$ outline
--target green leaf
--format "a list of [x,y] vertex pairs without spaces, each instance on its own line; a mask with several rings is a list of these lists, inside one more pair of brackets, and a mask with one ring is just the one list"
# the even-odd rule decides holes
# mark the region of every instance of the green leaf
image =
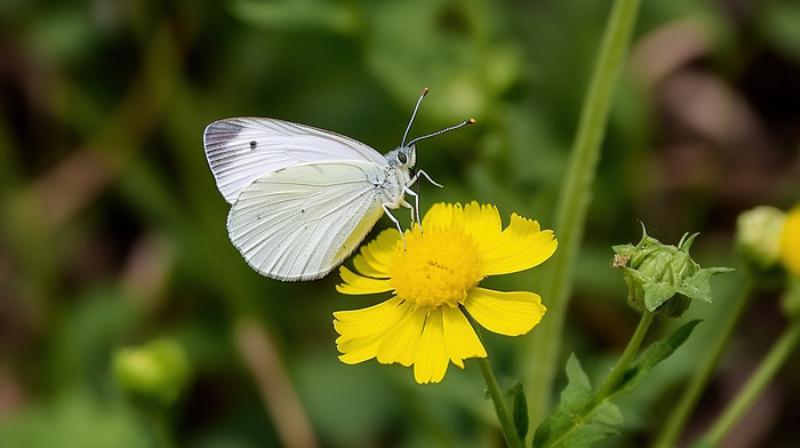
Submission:
[[557,409],[540,425],[535,434],[533,446],[537,448],[554,447],[588,447],[618,433],[614,427],[622,423],[622,415],[616,405],[607,401],[596,402],[589,379],[574,354],[569,357],[566,368],[568,383],[561,395],[561,400]]
[[663,340],[654,343],[646,349],[626,372],[619,384],[615,386],[610,395],[613,397],[631,392],[638,388],[644,381],[646,376],[654,367],[667,358],[685,342],[691,334],[696,326],[701,322],[700,318],[684,324]]
[[617,428],[623,421],[623,417],[618,407],[610,401],[619,396],[633,391],[639,387],[653,368],[668,357],[687,340],[700,320],[694,320],[682,326],[665,339],[654,343],[643,352],[625,373],[620,381],[601,397],[592,387],[590,381],[574,354],[570,356],[566,366],[566,372],[568,383],[561,394],[561,399],[557,408],[536,430],[533,448],[553,448],[557,447],[582,448],[591,446],[618,434]]
[[527,401],[522,383],[523,382],[519,382],[511,389],[512,397],[512,416],[515,427],[520,440],[524,440],[529,430],[529,422]]
[[574,393],[588,391],[591,389],[591,384],[587,374],[585,372],[576,356],[573,353],[568,360],[566,367],[566,373],[568,380],[568,384],[561,396],[562,400],[570,400],[575,398]]

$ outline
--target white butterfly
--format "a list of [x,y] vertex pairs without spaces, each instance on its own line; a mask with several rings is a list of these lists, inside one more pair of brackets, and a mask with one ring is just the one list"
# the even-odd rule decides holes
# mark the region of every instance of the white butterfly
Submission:
[[[399,147],[383,155],[365,144],[333,132],[291,122],[265,118],[232,118],[212,122],[204,131],[205,153],[219,190],[232,207],[229,213],[227,224],[230,239],[251,267],[267,277],[288,281],[317,279],[325,276],[351,254],[384,212],[402,232],[399,222],[389,211],[402,206],[411,209],[412,220],[419,217],[418,196],[409,188],[421,175],[439,187],[423,170],[411,174],[416,161],[415,144],[419,141],[473,123],[471,119],[431,134],[416,138],[406,144],[406,139],[421,102],[429,90],[425,88],[417,102]],[[415,198],[416,205],[412,207],[405,199],[405,193]]]

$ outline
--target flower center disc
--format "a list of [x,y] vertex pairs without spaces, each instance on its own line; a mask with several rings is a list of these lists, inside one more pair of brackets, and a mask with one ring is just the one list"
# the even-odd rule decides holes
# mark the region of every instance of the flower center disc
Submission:
[[424,306],[456,305],[465,299],[468,291],[482,279],[478,249],[473,239],[462,231],[450,229],[425,229],[423,233],[418,225],[405,234],[406,246],[405,251],[401,241],[398,245],[390,269],[391,284],[400,298]]

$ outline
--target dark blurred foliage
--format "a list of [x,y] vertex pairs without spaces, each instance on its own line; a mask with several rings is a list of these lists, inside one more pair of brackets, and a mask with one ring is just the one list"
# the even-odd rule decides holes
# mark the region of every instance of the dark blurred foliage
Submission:
[[[260,115],[302,122],[344,133],[386,152],[396,146],[420,88],[432,88],[412,133],[416,135],[474,116],[479,125],[420,144],[418,163],[447,188],[420,187],[424,209],[439,200],[496,202],[505,216],[514,211],[550,223],[588,77],[610,2],[577,0],[497,1],[398,0],[382,1],[69,1],[3,0],[0,4],[0,435],[0,446],[146,446],[153,442],[149,423],[125,402],[110,373],[114,349],[163,337],[178,341],[188,352],[194,376],[168,423],[179,446],[234,447],[301,445],[314,437],[322,446],[498,446],[500,441],[475,363],[463,371],[451,366],[443,384],[418,387],[408,369],[371,362],[351,367],[337,362],[331,312],[375,303],[375,297],[346,297],[335,294],[336,275],[311,283],[279,283],[254,274],[226,238],[227,205],[217,191],[203,155],[202,130],[213,119],[241,115]],[[610,245],[638,240],[640,219],[664,242],[676,242],[684,231],[703,232],[694,250],[702,264],[733,264],[732,232],[738,212],[763,202],[785,208],[797,201],[800,184],[800,4],[793,0],[644,1],[629,65],[620,84],[600,166],[563,349],[578,352],[591,374],[606,370],[633,330],[636,315],[626,308],[624,283],[609,267]],[[716,326],[715,318],[739,287],[734,274],[716,282],[716,304],[696,304],[685,318],[705,317],[702,327],[676,355],[656,371],[651,383],[623,403],[626,436],[612,440],[611,446],[641,446],[657,429]],[[721,367],[688,427],[690,436],[703,430],[755,365],[783,325],[774,290],[755,299]],[[728,446],[797,446],[800,362],[791,361],[733,435]],[[489,348],[507,386],[515,377],[513,357],[522,340],[490,336]],[[534,272],[495,280],[494,287],[529,289]]]

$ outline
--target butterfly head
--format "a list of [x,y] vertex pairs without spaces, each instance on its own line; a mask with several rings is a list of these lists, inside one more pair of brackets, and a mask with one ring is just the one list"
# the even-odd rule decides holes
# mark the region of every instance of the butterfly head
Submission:
[[396,157],[399,163],[404,166],[408,169],[413,169],[416,163],[416,147],[414,143],[410,145],[398,148]]
[[415,144],[410,144],[412,145],[402,146],[397,148],[384,155],[391,166],[401,167],[409,170],[413,169],[416,163],[416,148]]

